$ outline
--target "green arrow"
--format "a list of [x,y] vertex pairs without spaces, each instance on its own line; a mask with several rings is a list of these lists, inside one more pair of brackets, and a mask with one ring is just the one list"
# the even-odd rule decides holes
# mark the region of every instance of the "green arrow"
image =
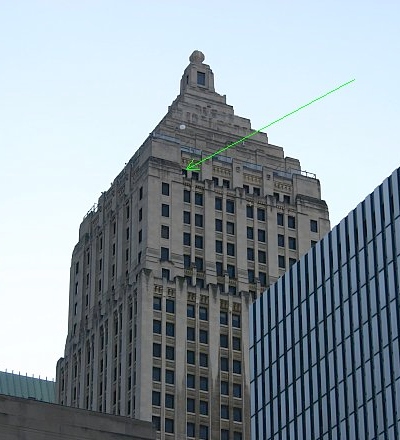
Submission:
[[194,163],[194,160],[192,159],[186,168],[186,170],[191,171],[196,171],[200,170],[199,165],[204,162],[234,146],[253,136],[262,130],[263,130],[306,107],[319,100],[334,92],[347,85],[355,81],[355,79],[353,79],[320,96],[305,104],[285,115],[277,119],[261,128],[238,140],[230,144],[197,162]]

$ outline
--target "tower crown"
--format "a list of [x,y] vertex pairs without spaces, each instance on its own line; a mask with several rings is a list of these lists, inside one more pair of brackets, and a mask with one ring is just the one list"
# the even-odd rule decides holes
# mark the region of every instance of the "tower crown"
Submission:
[[180,89],[180,94],[182,94],[190,89],[200,91],[209,91],[214,92],[214,78],[213,73],[209,65],[203,63],[205,59],[204,55],[200,50],[195,50],[189,58],[190,64],[186,68],[184,72],[181,80]]

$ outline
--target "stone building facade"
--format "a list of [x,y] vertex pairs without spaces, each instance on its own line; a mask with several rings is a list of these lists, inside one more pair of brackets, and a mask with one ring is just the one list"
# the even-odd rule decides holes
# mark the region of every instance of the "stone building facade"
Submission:
[[320,184],[314,175],[302,171],[298,160],[285,156],[282,147],[269,144],[267,134],[260,132],[202,163],[199,170],[185,170],[192,160],[198,161],[253,132],[249,120],[235,115],[232,107],[214,89],[214,77],[201,52],[194,51],[181,79],[180,92],[164,117],[82,222],[78,242],[72,254],[68,332],[64,356],[57,364],[57,400],[62,404],[152,420],[162,439],[248,439],[250,435],[248,311],[250,303],[330,229],[327,205],[321,198]]

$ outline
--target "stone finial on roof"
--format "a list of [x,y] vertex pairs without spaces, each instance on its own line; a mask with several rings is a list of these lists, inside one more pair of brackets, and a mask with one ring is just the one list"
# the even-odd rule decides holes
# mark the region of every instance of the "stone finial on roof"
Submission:
[[205,60],[205,56],[204,55],[201,51],[195,49],[189,58],[189,60],[191,63],[200,64]]

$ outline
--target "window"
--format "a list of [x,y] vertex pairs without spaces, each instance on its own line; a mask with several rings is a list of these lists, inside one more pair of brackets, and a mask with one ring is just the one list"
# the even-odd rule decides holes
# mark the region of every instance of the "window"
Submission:
[[318,222],[315,220],[310,220],[310,228],[311,232],[318,232]]
[[239,328],[241,327],[241,319],[240,315],[236,314],[232,314],[232,327]]
[[217,197],[215,199],[215,209],[219,211],[222,211],[222,199]]
[[221,418],[224,419],[229,419],[229,406],[227,405],[221,405]]
[[223,187],[227,188],[228,190],[230,187],[230,181],[226,179],[223,179]]
[[169,227],[165,225],[161,225],[161,237],[167,239],[169,239]]
[[247,248],[247,259],[250,261],[254,261],[254,249],[252,248]]
[[202,320],[207,321],[208,319],[208,309],[206,307],[200,306],[199,309],[199,319]]
[[288,195],[284,195],[283,198],[284,203],[290,204],[290,196]]
[[160,392],[157,391],[153,391],[152,394],[152,405],[159,406],[160,406],[161,400],[161,396]]
[[215,186],[218,186],[219,185],[219,181],[218,177],[212,177],[212,181],[213,181]]
[[227,271],[230,279],[231,278],[235,278],[235,266],[233,265],[228,264],[227,267]]
[[166,325],[166,336],[174,337],[175,335],[175,328],[174,323],[170,322],[167,322]]
[[195,235],[195,247],[201,249],[203,249],[203,237],[198,235]]
[[195,423],[189,422],[187,424],[187,436],[190,437],[195,437]]
[[159,416],[152,416],[152,424],[155,430],[160,431],[161,427],[161,420]]
[[197,214],[195,214],[195,226],[199,227],[203,227],[203,215]]
[[166,393],[165,396],[165,407],[168,408],[174,408],[174,396],[175,395]]
[[168,384],[174,384],[175,372],[172,370],[166,369],[165,374],[165,382]]
[[169,205],[165,204],[162,204],[162,208],[161,213],[163,217],[169,217]]
[[208,391],[208,377],[202,376],[200,376],[200,390],[204,391]]
[[208,355],[205,353],[200,353],[200,366],[203,367],[208,367]]
[[203,415],[208,415],[208,402],[206,401],[200,400],[200,414]]
[[169,260],[169,248],[161,247],[161,259],[162,261],[166,261]]
[[187,411],[193,413],[195,413],[195,399],[191,398],[187,398]]
[[235,207],[234,202],[235,201],[227,199],[229,200],[226,200],[226,212],[230,213],[234,213],[235,211]]
[[234,223],[230,222],[227,222],[226,226],[227,228],[227,234],[235,235],[234,234],[235,232]]
[[277,213],[277,225],[279,226],[283,226],[284,224],[284,217],[282,213]]
[[166,418],[165,421],[165,432],[168,433],[174,433],[174,420],[172,419]]
[[161,298],[159,297],[153,297],[153,310],[161,310]]
[[236,286],[234,286],[230,285],[229,288],[229,294],[234,295],[236,296],[237,292]]
[[175,304],[174,300],[168,299],[166,301],[166,312],[169,313],[175,313]]
[[252,269],[248,269],[248,277],[249,283],[254,283],[255,281],[255,271]]
[[195,376],[192,374],[187,374],[187,388],[195,388]]
[[195,318],[195,306],[192,304],[188,304],[187,307],[187,317],[191,318]]
[[289,237],[289,249],[296,250],[296,238],[292,237]]
[[229,359],[226,357],[221,357],[221,371],[229,371]]
[[195,193],[195,203],[196,205],[203,206],[203,194],[201,193]]
[[259,278],[261,286],[267,286],[267,282],[266,273],[260,271],[259,274]]
[[167,195],[168,197],[169,193],[169,184],[164,182],[162,184],[162,193],[163,195]]
[[223,223],[221,219],[215,219],[215,230],[218,232],[222,232],[223,230]]
[[154,381],[161,381],[161,368],[157,367],[153,367],[153,376],[152,376]]
[[192,171],[191,176],[192,179],[198,181],[199,179],[199,174],[198,172]]
[[284,235],[280,234],[278,234],[278,246],[283,247],[285,246],[285,242]]
[[161,334],[161,321],[159,320],[153,320],[153,333],[160,334]]
[[233,409],[233,415],[234,421],[239,422],[243,421],[242,420],[242,412],[241,408],[235,407]]
[[224,311],[220,311],[220,324],[223,325],[228,325],[228,313]]
[[258,220],[263,221],[265,221],[265,210],[261,208],[258,208],[257,211],[257,216]]
[[258,257],[259,263],[261,263],[265,264],[266,262],[266,252],[264,251],[259,250],[258,253]]
[[[187,170],[186,169],[182,169],[182,175],[185,177],[187,177]],[[188,80],[188,75],[187,78]]]
[[230,434],[229,430],[225,429],[221,429],[221,440],[231,440],[230,438]]
[[[139,209],[139,213],[138,215],[139,221],[142,221],[143,213],[142,208]],[[114,224],[115,226],[115,223]],[[115,235],[115,232],[114,233]]]
[[190,224],[191,222],[191,216],[189,211],[183,211],[183,223],[186,224]]
[[189,269],[191,264],[191,259],[190,255],[186,255],[186,254],[182,257],[184,257],[184,267],[185,269]]
[[241,351],[241,341],[239,337],[233,337],[232,340],[232,344],[233,350],[240,351]]
[[127,206],[126,207],[126,218],[129,219],[130,215],[130,209],[129,205]]
[[254,231],[253,227],[247,227],[247,238],[252,240],[254,237]]
[[258,229],[258,241],[263,242],[267,241],[266,240],[266,237],[265,230]]
[[293,258],[289,258],[289,267],[296,263],[297,260]]
[[220,337],[220,347],[223,348],[228,348],[228,336],[225,334],[221,334]]
[[229,382],[225,381],[221,381],[221,395],[229,395]]
[[234,435],[233,440],[242,440],[243,436],[242,438],[242,433],[237,431],[234,431]]
[[167,344],[166,349],[166,359],[169,360],[174,360],[174,347],[172,346],[168,346]]
[[[141,243],[142,241],[142,230],[139,230],[138,235],[138,242]],[[127,235],[129,235],[128,233]],[[129,232],[129,229],[128,230]]]
[[232,243],[227,243],[227,255],[232,256],[236,255],[235,254],[235,245]]
[[285,257],[281,255],[279,255],[278,258],[278,266],[279,268],[283,268],[284,269],[286,267],[285,262]]
[[209,438],[209,433],[208,426],[206,425],[201,425],[199,426],[200,430],[200,434],[199,439],[202,440],[208,440]]
[[247,218],[254,218],[254,213],[253,206],[247,205],[246,210],[246,214]]
[[184,232],[183,235],[183,244],[187,246],[190,246],[191,244],[191,237],[190,233],[188,233]]
[[311,240],[311,247],[315,246],[317,243],[317,241]]
[[217,276],[222,276],[223,274],[223,266],[221,262],[216,262],[216,272]]
[[129,261],[129,249],[126,249],[125,252],[125,260],[128,261]]
[[241,374],[241,361],[239,360],[233,360],[233,373],[240,374]]
[[203,262],[203,258],[197,257],[195,257],[195,264],[197,271],[203,271],[203,266],[204,266]]
[[139,194],[139,200],[142,200],[143,196],[143,187],[140,187]]
[[208,331],[206,330],[200,329],[199,334],[200,343],[208,344]]
[[191,194],[189,190],[184,190],[183,192],[183,196],[184,202],[189,203],[190,203],[191,198],[190,196]]
[[198,70],[197,75],[197,84],[203,86],[205,86],[205,73],[203,72],[199,72]]
[[233,386],[233,396],[239,398],[243,397],[242,396],[242,389],[241,384],[234,383]]
[[187,363],[190,364],[195,364],[195,352],[192,350],[187,350]]
[[294,229],[296,226],[295,219],[296,218],[292,216],[288,216],[288,228]]
[[195,341],[195,328],[193,327],[187,327],[187,340],[190,341]]
[[112,248],[112,255],[115,255],[116,249],[116,245],[117,244],[113,243]]
[[216,240],[215,245],[216,245],[215,249],[216,253],[222,253],[223,251],[223,242],[219,240]]

